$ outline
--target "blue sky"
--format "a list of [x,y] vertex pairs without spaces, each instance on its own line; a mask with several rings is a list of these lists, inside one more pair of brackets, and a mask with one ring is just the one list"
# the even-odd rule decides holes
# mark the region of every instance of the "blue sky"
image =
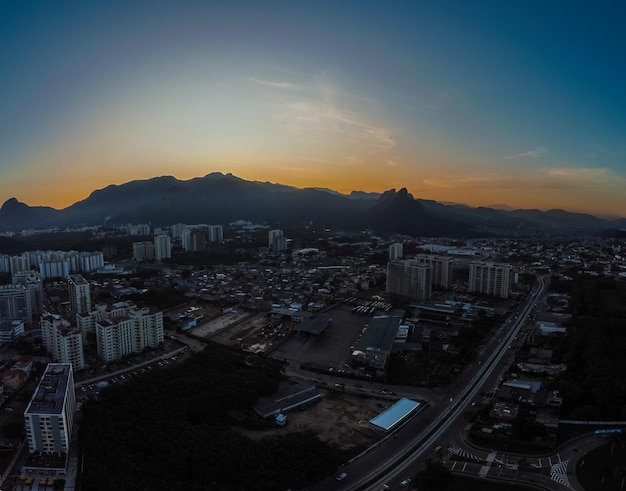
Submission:
[[405,187],[416,197],[478,205],[506,204],[517,208],[557,208],[616,216],[626,216],[626,65],[623,60],[626,42],[620,28],[626,13],[624,2],[431,2],[413,1],[379,2],[354,1],[274,2],[143,1],[43,2],[24,0],[0,3],[0,177],[0,202],[13,196],[28,204],[64,207],[109,184],[170,174],[184,180],[216,171],[229,172],[246,179],[331,188],[345,193],[353,190],[376,191]]

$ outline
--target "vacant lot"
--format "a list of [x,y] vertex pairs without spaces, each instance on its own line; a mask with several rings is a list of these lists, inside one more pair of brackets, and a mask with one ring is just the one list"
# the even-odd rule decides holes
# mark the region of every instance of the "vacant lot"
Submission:
[[251,438],[263,438],[272,433],[294,432],[309,429],[315,431],[321,440],[331,443],[336,443],[345,449],[360,448],[368,447],[385,435],[374,430],[369,427],[369,420],[381,412],[390,404],[389,402],[332,391],[324,391],[324,397],[304,409],[287,412],[288,422],[286,426],[258,432],[245,431],[245,434]]

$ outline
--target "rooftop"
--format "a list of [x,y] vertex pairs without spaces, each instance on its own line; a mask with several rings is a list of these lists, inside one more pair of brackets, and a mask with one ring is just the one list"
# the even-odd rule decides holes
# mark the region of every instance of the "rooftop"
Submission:
[[69,380],[72,368],[71,363],[49,363],[41,380],[26,410],[25,414],[61,414]]

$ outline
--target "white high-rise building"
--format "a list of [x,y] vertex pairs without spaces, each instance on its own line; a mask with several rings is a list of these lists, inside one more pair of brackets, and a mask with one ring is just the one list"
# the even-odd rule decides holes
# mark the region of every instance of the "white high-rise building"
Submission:
[[133,256],[134,260],[140,262],[153,260],[155,257],[155,247],[153,242],[147,241],[140,242],[133,242]]
[[111,317],[95,323],[98,354],[105,362],[110,362],[118,359],[125,355],[140,352],[147,347],[154,347],[163,342],[164,337],[162,312],[151,313],[146,309],[135,309],[129,311],[125,317]]
[[58,315],[46,313],[41,316],[40,322],[43,342],[46,349],[51,355],[56,362],[72,364],[74,370],[85,368],[84,357],[83,337],[80,329]]
[[67,455],[70,447],[76,402],[75,397],[72,367],[70,363],[49,363],[25,411],[24,416],[29,452],[34,453],[48,454],[59,453]]
[[159,262],[165,259],[171,258],[171,240],[170,236],[166,235],[159,235],[154,237],[155,261]]
[[485,262],[475,261],[470,263],[468,290],[471,293],[477,293],[507,299],[509,296],[511,280],[511,274],[512,266],[508,264],[501,264],[490,262]]
[[450,286],[450,275],[452,260],[452,258],[448,256],[433,255],[425,254],[420,254],[415,257],[415,261],[421,264],[428,265],[431,269],[432,286],[444,289],[448,289]]
[[75,323],[77,314],[91,312],[91,305],[90,284],[80,275],[77,274],[68,276],[68,289],[71,313],[72,317],[72,322]]
[[34,320],[38,318],[43,312],[43,300],[44,296],[43,285],[38,273],[32,270],[18,272],[12,275],[12,283],[15,284],[23,285],[25,289],[25,295],[27,314],[27,322],[32,325]]
[[387,267],[387,278],[386,289],[387,293],[398,295],[418,300],[428,300],[432,292],[432,282],[430,266],[418,263],[411,260],[398,260],[394,261],[389,261]]
[[209,225],[208,228],[208,238],[209,242],[222,242],[223,240],[223,227],[220,225]]
[[403,257],[403,244],[401,243],[392,243],[389,247],[389,260],[395,260],[402,259]]
[[0,285],[0,320],[19,320],[28,321],[28,313],[26,296],[26,290],[24,286],[20,284],[14,285]]
[[272,250],[274,246],[275,240],[277,237],[282,237],[283,235],[283,231],[279,229],[273,229],[275,230],[270,230],[268,233],[268,246],[270,250]]

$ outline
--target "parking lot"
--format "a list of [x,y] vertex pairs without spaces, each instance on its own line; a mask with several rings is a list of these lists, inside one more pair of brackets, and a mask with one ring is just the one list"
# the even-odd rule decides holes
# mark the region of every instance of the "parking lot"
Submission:
[[273,350],[272,357],[279,360],[286,360],[301,364],[309,364],[320,369],[330,369],[334,372],[339,373],[350,371],[350,358],[354,344],[372,317],[353,313],[351,305],[341,304],[326,312],[331,318],[330,326],[319,336],[315,336],[304,334],[291,333],[280,345]]

